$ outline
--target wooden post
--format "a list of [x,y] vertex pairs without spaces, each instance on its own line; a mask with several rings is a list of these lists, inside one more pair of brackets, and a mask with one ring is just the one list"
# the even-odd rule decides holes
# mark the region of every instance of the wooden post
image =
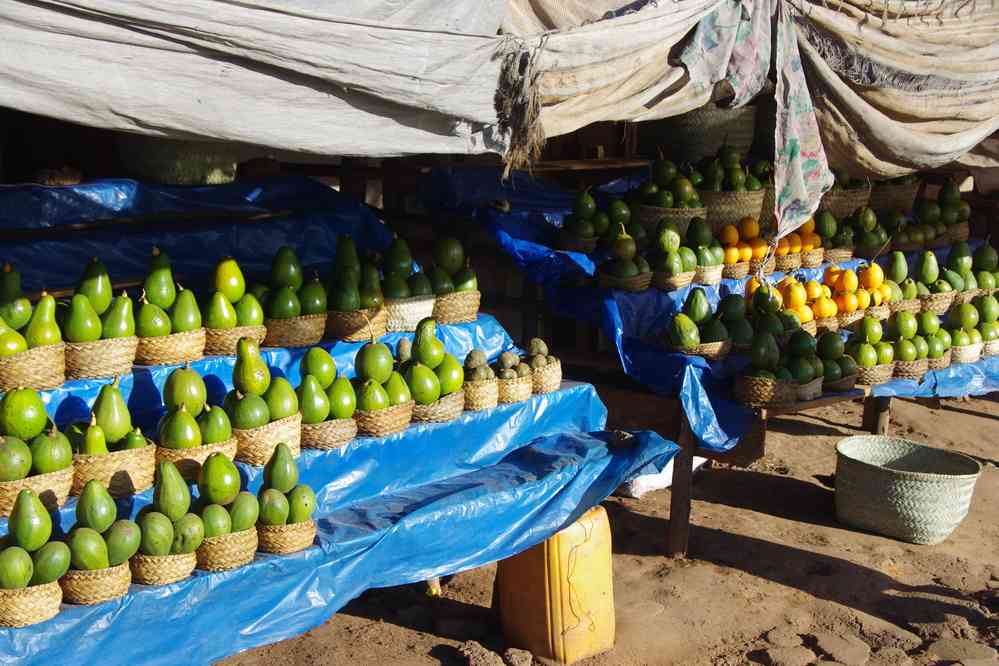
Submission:
[[673,460],[673,472],[669,513],[669,522],[667,546],[667,555],[680,559],[686,557],[688,547],[691,506],[692,483],[694,450],[696,446],[696,440],[690,430],[686,417],[680,410],[681,423],[678,443],[680,450]]
[[878,397],[868,396],[864,401],[863,424],[863,429],[870,431],[873,435],[887,435],[890,422],[890,411],[892,399],[890,396],[884,397]]

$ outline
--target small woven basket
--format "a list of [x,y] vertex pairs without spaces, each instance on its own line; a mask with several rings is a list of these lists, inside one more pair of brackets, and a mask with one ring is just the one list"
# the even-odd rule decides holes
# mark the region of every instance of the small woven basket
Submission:
[[358,428],[353,418],[333,419],[314,424],[301,424],[301,448],[322,449],[330,449],[341,448],[357,436]]
[[944,541],[967,515],[980,469],[979,463],[963,454],[924,446],[910,441],[885,436],[853,436],[840,441],[837,446],[835,503],[837,519],[847,525],[912,543],[935,544]]
[[28,489],[35,493],[49,512],[53,511],[62,506],[67,500],[73,484],[74,469],[72,465],[64,469],[54,472],[29,476],[20,480],[0,482],[0,515],[9,516],[12,510],[18,494],[23,490]]
[[266,347],[283,347],[287,348],[308,347],[318,344],[323,338],[326,326],[326,313],[303,315],[284,319],[265,319],[265,325],[267,332],[262,345]]
[[858,209],[868,205],[871,194],[871,187],[862,187],[864,188],[830,190],[822,197],[821,208],[827,210],[838,220],[845,218]]
[[912,210],[920,186],[919,182],[910,184],[902,184],[880,183],[875,185],[872,189],[868,205],[876,211],[897,211],[908,212]]
[[807,332],[814,337],[817,335],[818,330],[816,322],[814,319],[801,323],[801,329]]
[[697,266],[694,272],[693,282],[699,284],[710,285],[719,284],[722,279],[723,265],[716,265],[714,266]]
[[694,270],[677,274],[674,276],[667,276],[665,272],[657,272],[653,273],[652,285],[660,290],[669,291],[678,290],[688,286],[692,283],[695,274]]
[[805,268],[818,268],[825,261],[825,248],[819,247],[801,253],[801,266]]
[[874,366],[870,368],[859,367],[857,374],[857,383],[871,386],[884,383],[888,381],[892,378],[894,371],[894,363],[887,363]]
[[947,349],[941,357],[937,359],[927,359],[928,370],[940,370],[948,368],[951,364],[951,350]]
[[960,222],[949,227],[947,235],[950,242],[967,241],[970,237],[970,226],[968,222]]
[[236,355],[237,344],[240,339],[246,337],[251,338],[261,345],[267,333],[267,328],[262,325],[257,326],[239,326],[229,329],[205,329],[206,341],[204,353],[207,355],[232,356]]
[[974,343],[966,345],[950,347],[952,364],[961,363],[975,363],[980,360],[983,347],[983,343]]
[[0,589],[0,627],[22,627],[36,624],[55,617],[59,612],[63,594],[62,589],[57,581],[45,584],[16,589]]
[[130,373],[135,360],[138,338],[133,336],[80,343],[65,342],[65,379],[103,378],[124,375]]
[[795,402],[797,395],[797,385],[792,381],[770,379],[768,378],[739,375],[736,379],[734,385],[734,394],[736,399],[743,404],[754,407],[764,407],[789,404]]
[[465,398],[465,411],[480,411],[495,408],[498,404],[499,389],[498,388],[498,380],[494,379],[480,381],[468,382],[463,383],[463,390]]
[[478,290],[457,292],[437,296],[434,303],[433,316],[439,324],[450,324],[472,322],[477,319],[481,298],[481,294]]
[[734,192],[712,192],[703,190],[698,193],[707,210],[707,220],[713,231],[717,232],[727,224],[737,225],[745,217],[760,219],[765,191],[761,189],[756,191]]
[[891,314],[904,311],[905,312],[917,313],[921,311],[921,301],[917,298],[889,302],[888,307]]
[[756,122],[756,110],[754,106],[748,105],[738,108],[717,107],[713,102],[667,121],[673,147],[678,153],[695,162],[705,157],[716,155],[722,146],[731,146],[743,154],[748,153],[754,139]]
[[723,279],[733,279],[740,280],[747,277],[749,273],[749,261],[740,261],[733,264],[723,266],[722,275]]
[[775,270],[786,273],[801,268],[801,253],[788,253],[788,254],[775,257]]
[[829,332],[835,332],[839,330],[839,325],[837,317],[826,317],[824,318],[818,318],[814,320],[816,327],[816,333]]
[[860,310],[853,311],[855,312],[846,313],[846,312],[837,314],[836,317],[839,329],[844,330],[854,330],[864,316],[864,311]]
[[231,460],[235,458],[237,450],[237,441],[235,437],[231,437],[223,442],[182,449],[175,449],[157,446],[155,448],[155,455],[156,463],[167,461],[174,464],[184,479],[196,482],[202,465],[212,453],[221,453],[227,458]]
[[316,534],[316,526],[315,521],[311,519],[303,522],[281,525],[269,526],[257,525],[258,541],[258,551],[279,555],[286,555],[302,551],[313,545]]
[[388,317],[385,307],[379,307],[345,312],[331,311],[327,312],[325,337],[352,342],[360,342],[380,338],[386,334]]
[[119,565],[96,570],[70,570],[59,580],[65,601],[73,604],[92,605],[124,596],[128,591],[131,580],[131,576],[128,562],[124,562]]
[[919,296],[920,310],[933,312],[938,315],[945,315],[953,303],[956,292],[950,292],[945,292]]
[[129,561],[131,572],[132,581],[139,584],[156,586],[169,584],[185,579],[191,575],[197,563],[197,557],[195,553],[187,553],[158,556],[150,556],[142,554],[136,554]]
[[754,275],[761,272],[765,275],[775,272],[776,268],[776,261],[774,256],[770,256],[769,259],[760,260],[754,259],[750,261],[749,273]]
[[911,362],[901,361],[895,361],[894,364],[893,376],[897,378],[908,379],[919,382],[928,370],[928,363],[927,359],[920,359]]
[[564,229],[560,229],[556,241],[556,249],[564,251],[588,254],[592,252],[597,248],[598,237],[587,238],[583,238],[570,233]]
[[413,404],[412,421],[429,422],[449,422],[460,416],[464,409],[465,399],[463,389],[447,395],[428,405]]
[[959,305],[964,304],[968,304],[972,302],[972,300],[981,294],[983,290],[975,288],[977,289],[966,290],[955,293],[953,304]]
[[156,337],[139,338],[136,353],[136,363],[140,365],[171,365],[195,361],[203,358],[206,344],[206,333],[204,327],[195,330]]
[[33,348],[7,357],[0,357],[0,392],[5,392],[19,387],[45,390],[60,387],[66,378],[65,343]]
[[796,388],[796,399],[800,402],[805,402],[817,399],[823,394],[823,377],[820,376],[804,384],[798,384]]
[[380,410],[372,411],[356,410],[354,416],[359,432],[363,434],[378,437],[382,437],[405,430],[412,420],[414,401],[411,400],[405,403]]
[[828,248],[824,250],[824,260],[829,263],[833,264],[837,264],[851,260],[853,257],[853,250],[850,248]]
[[433,316],[436,299],[432,296],[417,296],[401,299],[386,299],[385,308],[387,315],[387,330],[395,332],[415,331],[418,324],[422,320]]
[[149,445],[141,448],[114,451],[104,455],[91,455],[75,454],[73,466],[74,470],[71,495],[79,495],[88,481],[95,479],[105,486],[113,497],[124,497],[135,494],[152,486],[154,481],[156,456],[156,447]]
[[985,357],[989,357],[999,355],[999,340],[993,340],[983,343],[982,356]]
[[652,277],[652,272],[647,272],[628,278],[621,278],[609,275],[602,270],[598,269],[597,274],[597,278],[598,286],[602,289],[615,289],[628,292],[640,292],[650,288]]
[[890,316],[891,312],[890,307],[886,304],[880,304],[882,305],[868,307],[864,312],[866,316],[869,316],[880,321],[887,320]]
[[252,429],[233,429],[233,435],[237,443],[237,451],[234,459],[250,464],[261,466],[266,464],[270,459],[278,443],[285,443],[295,458],[299,457],[301,448],[301,414],[297,413],[292,415]]
[[650,234],[656,231],[660,222],[664,221],[674,224],[681,235],[685,235],[691,220],[696,217],[707,219],[707,208],[662,208],[653,206],[639,205],[637,210],[638,220],[647,230]]
[[563,376],[561,362],[559,359],[554,363],[549,363],[543,367],[532,371],[532,380],[533,392],[536,394],[549,393],[556,391],[560,388]]
[[725,341],[708,343],[702,343],[688,349],[679,348],[667,345],[669,351],[690,356],[700,356],[710,361],[716,361],[724,359],[732,349],[732,343],[729,339]]
[[823,389],[832,392],[846,392],[854,389],[858,378],[857,373],[849,375],[833,382],[823,382]]
[[248,529],[204,539],[196,552],[197,568],[208,571],[222,571],[234,569],[243,566],[252,562],[258,547],[258,532],[254,526]]
[[509,404],[524,401],[531,397],[533,390],[533,379],[531,375],[523,377],[518,377],[514,379],[498,379],[498,400],[499,404]]

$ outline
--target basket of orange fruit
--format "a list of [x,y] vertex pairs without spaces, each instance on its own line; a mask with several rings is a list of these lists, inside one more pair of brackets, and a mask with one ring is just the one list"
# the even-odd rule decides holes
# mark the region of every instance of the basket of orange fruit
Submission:
[[764,261],[767,255],[768,245],[760,236],[760,228],[757,219],[752,217],[744,217],[738,225],[728,224],[722,227],[718,234],[718,238],[724,249],[724,264],[722,276],[729,279],[741,279],[750,274],[751,264],[755,261]]
[[816,294],[816,289],[819,285],[813,281],[810,287],[805,286],[809,283],[801,283],[793,275],[786,275],[777,284],[777,289],[780,294],[783,310],[794,314],[799,322],[802,329],[814,336],[817,332],[817,326],[813,310],[809,303],[809,287],[812,291],[812,295]]
[[784,272],[795,270],[803,266],[808,267],[818,267],[822,262],[823,251],[822,246],[822,239],[815,231],[815,221],[810,218],[796,230],[779,239],[775,250],[776,270]]
[[885,279],[883,271],[878,264],[871,262],[860,269],[859,274],[851,269],[843,269],[838,266],[829,266],[823,274],[823,290],[829,290],[829,298],[833,301],[838,328],[853,329],[866,314],[878,319],[886,319],[890,313],[888,305],[896,296],[897,285]]

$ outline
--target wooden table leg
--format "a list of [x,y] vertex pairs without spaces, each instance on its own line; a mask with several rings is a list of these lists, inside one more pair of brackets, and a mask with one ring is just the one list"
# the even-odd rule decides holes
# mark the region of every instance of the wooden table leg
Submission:
[[681,410],[682,423],[678,440],[680,450],[673,460],[673,472],[669,516],[670,514],[667,545],[667,554],[672,557],[685,558],[688,549],[694,450],[697,443]]
[[875,435],[887,435],[890,423],[890,412],[892,400],[890,396],[877,397],[869,396],[864,400],[863,423],[863,429],[868,431]]

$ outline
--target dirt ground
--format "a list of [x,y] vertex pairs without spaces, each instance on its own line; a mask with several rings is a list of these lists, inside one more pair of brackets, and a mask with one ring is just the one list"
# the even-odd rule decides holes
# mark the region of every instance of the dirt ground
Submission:
[[[745,470],[713,465],[695,478],[690,558],[676,561],[663,557],[670,491],[656,491],[639,500],[612,498],[605,502],[613,530],[617,638],[615,650],[583,662],[585,666],[785,664],[834,663],[886,665],[925,664],[999,664],[999,524],[999,404],[993,398],[946,402],[939,408],[895,400],[892,433],[971,455],[984,464],[969,516],[950,538],[939,546],[918,546],[848,529],[835,522],[833,492],[836,440],[858,432],[861,416],[859,403],[771,421],[766,458]],[[446,584],[443,598],[431,599],[417,586],[371,591],[354,601],[324,625],[297,638],[237,655],[223,662],[229,666],[412,664],[469,664],[458,648],[471,639],[502,655],[506,645],[489,609],[495,566],[459,574]],[[611,410],[612,426],[647,427],[659,417],[654,401],[636,400],[635,394],[600,389]],[[503,664],[489,655],[475,664]]]

